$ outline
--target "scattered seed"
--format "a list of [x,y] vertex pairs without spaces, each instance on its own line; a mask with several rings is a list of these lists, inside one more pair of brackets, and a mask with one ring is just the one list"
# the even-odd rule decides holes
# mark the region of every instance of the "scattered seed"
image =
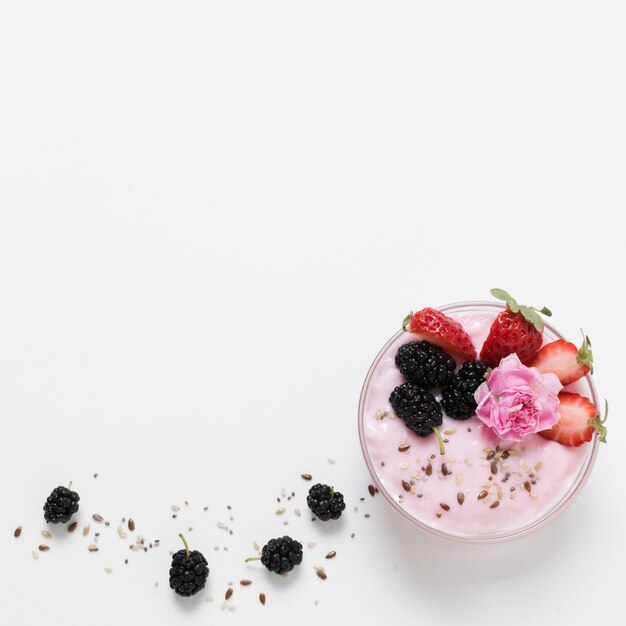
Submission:
[[94,521],[98,522],[102,522],[104,518],[100,515],[98,514],[93,514],[92,517]]
[[264,593],[260,593],[259,596],[259,600],[262,605],[265,605],[266,601],[266,597]]
[[44,544],[40,544],[42,545],[39,545],[39,550],[43,552],[46,551],[47,551],[50,549],[48,545]]
[[441,518],[442,514],[440,511],[437,511],[436,513],[436,517],[439,518]]
[[282,515],[285,511],[287,509],[283,508],[280,508],[275,511],[276,516],[277,515]]
[[240,585],[244,586],[248,586],[252,584],[252,581],[248,579],[244,579],[240,580]]
[[443,432],[444,435],[451,435],[455,433],[456,433],[456,429],[452,428],[446,428]]
[[488,496],[488,492],[485,490],[484,490],[480,492],[477,499],[480,500],[481,500],[487,497]]
[[448,504],[444,503],[440,503],[440,507],[445,511],[449,511],[450,510],[450,506]]
[[15,538],[19,538],[21,535],[22,531],[22,527],[20,526],[19,526],[15,529],[13,534]]
[[37,551],[32,551],[32,553],[33,559],[37,560],[39,559],[39,555]]
[[408,444],[403,444],[398,447],[398,451],[401,452],[405,452],[409,450],[410,448],[410,444],[406,443]]
[[128,523],[128,528],[131,532],[135,530],[135,523],[133,519],[131,518],[129,518]]
[[351,533],[351,538],[355,538],[355,533]]
[[232,596],[234,591],[232,587],[229,587],[226,592],[225,595],[225,600],[229,600],[231,596]]
[[97,552],[99,549],[94,542],[88,546],[88,551],[93,552]]
[[296,516],[301,517],[301,513],[300,509],[296,508],[295,510],[294,508],[294,513]]
[[311,541],[307,543],[307,547],[311,549],[315,547],[316,546],[316,542]]
[[83,531],[83,536],[87,536],[87,533],[88,535],[90,529],[90,525],[89,524],[84,527],[82,533]]
[[447,463],[443,463],[441,467],[441,471],[444,476],[446,476],[449,474],[449,470],[446,464]]
[[224,524],[221,522],[217,522],[217,527],[223,530],[227,530],[228,527]]
[[369,486],[368,484],[368,491],[371,497],[374,497],[376,492],[376,490],[375,486],[370,484]]
[[402,480],[402,485],[403,489],[407,492],[410,492],[411,488],[411,487],[410,483],[404,480]]
[[311,474],[305,473],[306,474],[301,474],[301,478],[307,481],[308,481],[312,480],[312,476]]
[[496,475],[498,470],[497,467],[497,465],[495,461],[492,461],[490,467],[491,473],[494,475]]
[[463,505],[465,497],[463,493],[461,492],[460,491],[457,495],[457,500],[459,504],[459,505]]
[[335,459],[333,458],[328,458],[328,460],[329,464],[334,465],[335,463]]
[[333,550],[333,551],[328,552],[325,558],[327,559],[331,559],[335,557],[336,555],[336,551]]
[[41,533],[45,538],[52,538],[52,534],[48,531],[46,530],[42,530]]
[[210,595],[206,597],[206,602],[210,603],[214,602],[214,597]]
[[499,501],[498,499],[491,504],[489,508],[494,509],[498,507],[500,502]]
[[127,533],[126,533],[121,525],[119,525],[117,529],[117,533],[120,538],[125,539],[127,538]]
[[254,541],[253,546],[256,551],[258,551],[260,548],[258,542]]
[[72,533],[76,530],[78,523],[79,522],[73,522],[67,527],[68,532]]
[[107,567],[103,569],[107,574],[111,574],[113,570],[111,569],[113,568]]
[[531,491],[531,485],[529,481],[525,481],[523,484],[524,487],[526,491],[530,493]]
[[429,462],[425,470],[426,475],[428,476],[432,475],[432,464]]

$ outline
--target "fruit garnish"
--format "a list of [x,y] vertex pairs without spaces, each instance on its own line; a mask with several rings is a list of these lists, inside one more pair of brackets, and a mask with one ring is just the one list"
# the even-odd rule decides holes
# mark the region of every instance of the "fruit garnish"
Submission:
[[439,450],[441,455],[445,454],[444,442],[437,428],[442,422],[442,409],[435,396],[415,383],[408,382],[396,387],[389,396],[389,401],[396,415],[404,421],[408,427],[420,437],[426,437],[435,433],[439,443]]
[[78,511],[80,498],[78,493],[71,490],[72,482],[70,482],[68,487],[59,486],[54,489],[48,497],[43,507],[44,513],[44,518],[46,522],[55,524],[60,523],[67,523],[74,514]]
[[192,596],[205,587],[209,572],[208,564],[206,559],[201,552],[194,550],[190,550],[187,542],[183,535],[179,533],[179,537],[183,543],[185,549],[182,549],[172,555],[171,567],[169,571],[169,580],[170,588],[174,590],[178,595],[185,597]]
[[456,361],[438,346],[434,345],[427,341],[423,340],[416,342],[411,342],[404,344],[399,348],[395,358],[396,366],[408,381],[419,385],[425,389],[444,386],[450,382],[456,368]]
[[310,510],[322,521],[327,521],[331,519],[338,519],[346,507],[342,493],[334,490],[334,488],[324,484],[316,484],[310,488],[307,498],[307,504]]
[[477,404],[474,395],[479,386],[483,383],[491,370],[487,365],[480,361],[476,360],[472,360],[464,363],[456,374],[454,374],[450,384],[442,390],[442,396],[441,403],[448,417],[460,420],[465,420],[475,415]]
[[532,362],[531,366],[535,367],[544,373],[550,372],[556,374],[563,385],[569,384],[578,380],[589,373],[593,373],[593,360],[590,339],[583,332],[583,342],[579,349],[572,343],[561,339],[545,345],[539,350]]
[[280,575],[285,574],[301,563],[303,555],[302,550],[302,544],[288,536],[284,536],[279,538],[271,539],[262,547],[261,557],[252,557],[245,559],[246,563],[259,560],[270,571]]
[[492,295],[498,299],[506,302],[506,309],[499,314],[492,324],[489,334],[484,343],[480,355],[480,359],[492,367],[496,367],[503,358],[513,353],[517,354],[521,362],[528,366],[541,347],[542,342],[543,322],[540,315],[552,316],[551,312],[546,306],[539,310],[520,304],[507,292],[501,289],[491,289]]
[[606,416],[602,419],[599,417],[596,406],[587,398],[575,393],[561,391],[558,396],[559,402],[559,421],[551,428],[538,433],[545,438],[556,441],[567,446],[577,447],[592,440],[594,432],[598,432],[601,441],[606,441],[606,428],[604,424]]
[[472,360],[476,358],[476,351],[469,336],[460,323],[435,309],[428,307],[415,313],[411,312],[404,318],[402,326],[404,330],[413,334],[438,346],[448,353],[463,360]]

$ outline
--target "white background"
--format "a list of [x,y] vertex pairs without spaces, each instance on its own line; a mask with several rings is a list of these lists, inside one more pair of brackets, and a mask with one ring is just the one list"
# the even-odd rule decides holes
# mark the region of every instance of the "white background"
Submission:
[[[174,1],[0,1],[0,620],[4,624],[167,624],[390,623],[624,624],[624,517],[624,229],[626,146],[626,7],[623,2],[568,2]],[[582,325],[594,339],[597,389],[612,401],[609,437],[585,491],[561,519],[532,536],[506,545],[468,546],[435,539],[399,518],[380,496],[370,498],[356,429],[357,394],[370,362],[409,309],[485,297],[493,286],[508,288],[521,302],[553,308],[555,326],[577,340]],[[97,511],[113,523],[102,532],[99,553],[87,552],[88,539],[58,530],[38,562],[30,556],[44,526],[41,508],[50,489],[71,479],[81,495],[80,527]],[[181,601],[167,588],[168,552],[179,548],[177,533],[190,527],[191,546],[206,552],[212,571],[206,593]],[[286,531],[304,542],[316,541],[298,572],[284,580],[242,560],[253,553],[252,544]],[[338,487],[350,504],[340,523],[324,526],[293,514],[294,505],[305,511],[303,471]],[[132,515],[146,539],[161,538],[159,550],[133,554],[114,531],[120,517]],[[234,612],[219,609],[228,582],[252,578],[250,588],[235,587]],[[282,486],[297,493],[283,519],[274,514]],[[318,580],[312,566],[325,564],[329,580]],[[179,519],[171,519],[171,504],[183,506]],[[233,536],[216,527],[218,520],[231,525]]]

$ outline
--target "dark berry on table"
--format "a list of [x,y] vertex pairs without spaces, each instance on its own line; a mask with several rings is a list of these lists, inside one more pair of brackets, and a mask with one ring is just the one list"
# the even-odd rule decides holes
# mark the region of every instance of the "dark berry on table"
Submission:
[[294,567],[302,562],[302,544],[288,536],[269,540],[267,544],[262,547],[261,558],[257,557],[246,559],[246,562],[257,560],[261,560],[262,564],[270,571],[281,575],[291,571]]
[[79,510],[79,494],[67,487],[59,486],[53,490],[47,499],[43,508],[46,522],[51,523],[67,523],[73,515]]
[[445,352],[439,347],[427,341],[423,340],[405,344],[400,347],[396,355],[395,361],[398,368],[408,381],[417,384],[426,389],[443,386],[449,383],[456,367],[455,359]]
[[335,520],[339,518],[346,507],[343,496],[340,492],[335,491],[332,487],[322,484],[315,484],[309,491],[307,498],[307,503],[311,511],[322,521]]
[[441,406],[434,396],[430,392],[426,391],[418,385],[409,382],[396,387],[390,395],[389,401],[396,415],[404,420],[407,426],[419,436],[425,437],[433,433],[434,429],[442,423],[442,411]]
[[455,419],[462,420],[468,419],[474,415],[477,407],[477,404],[474,398],[474,393],[483,382],[490,369],[488,365],[479,360],[466,361],[454,376],[449,386],[442,391],[442,398],[441,403],[448,417]]
[[186,541],[182,535],[179,535],[186,547],[178,551],[172,557],[171,567],[169,571],[169,582],[170,586],[178,595],[186,597],[194,595],[205,586],[209,573],[208,562],[201,552],[195,550],[190,551]]

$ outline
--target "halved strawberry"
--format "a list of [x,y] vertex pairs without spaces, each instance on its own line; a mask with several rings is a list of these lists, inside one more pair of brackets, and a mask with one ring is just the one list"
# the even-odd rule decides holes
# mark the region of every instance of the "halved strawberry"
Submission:
[[481,350],[480,359],[491,367],[497,367],[501,359],[515,352],[522,363],[527,366],[532,360],[541,346],[542,342],[543,323],[539,313],[550,316],[552,312],[545,306],[539,311],[532,307],[520,305],[506,291],[499,289],[492,289],[491,294],[498,299],[505,301],[507,308],[496,317]]
[[594,404],[587,398],[575,393],[561,391],[558,396],[559,402],[559,420],[552,428],[538,432],[541,436],[567,446],[577,447],[591,440],[595,431],[599,433],[601,441],[606,441],[606,430],[604,423],[606,416],[601,420]]
[[442,348],[446,352],[463,360],[476,360],[476,351],[469,336],[460,323],[437,310],[432,308],[425,308],[415,313],[411,312],[403,321],[403,329]]
[[573,343],[561,339],[547,344],[540,349],[530,365],[537,368],[543,373],[555,373],[563,385],[567,385],[578,380],[589,373],[593,373],[591,344],[589,338],[583,334],[584,340],[579,350]]

